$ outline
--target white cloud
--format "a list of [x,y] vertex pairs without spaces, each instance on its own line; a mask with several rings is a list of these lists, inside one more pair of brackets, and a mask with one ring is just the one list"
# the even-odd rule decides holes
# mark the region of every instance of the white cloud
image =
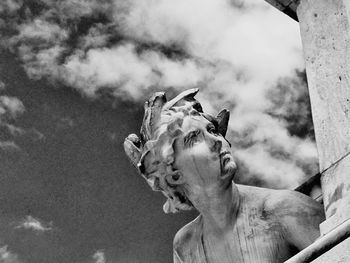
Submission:
[[93,256],[94,262],[95,263],[106,263],[105,252],[104,254],[103,250],[99,250],[95,252]]
[[[0,80],[0,91],[6,90],[5,89],[6,86],[5,83]],[[0,26],[1,26],[1,25],[0,24]]]
[[249,148],[236,151],[237,158],[244,163],[246,168],[248,169],[249,173],[245,174],[245,180],[249,182],[249,180],[259,180],[263,182],[267,185],[273,188],[292,188],[297,187],[299,183],[303,180],[305,176],[303,170],[294,163],[293,160],[285,159],[281,159],[275,158],[267,151],[260,145],[255,145]]
[[20,152],[21,150],[21,148],[13,141],[0,141],[0,149],[6,152]]
[[220,60],[227,61],[233,65],[232,71],[244,71],[253,85],[246,85],[246,88],[257,90],[265,88],[279,77],[291,74],[294,68],[303,66],[301,54],[301,43],[297,23],[261,1],[259,5],[243,10],[233,8],[228,1],[200,0],[159,1],[155,0],[146,2],[132,1],[129,12],[125,15],[123,20],[126,30],[126,34],[148,41],[154,41],[166,44],[177,44],[184,47],[190,54],[214,62]]
[[16,97],[4,96],[0,96],[0,118],[4,115],[5,115],[10,118],[14,118],[23,113],[25,110],[23,103],[17,98]]
[[34,19],[32,23],[21,24],[18,26],[19,34],[12,39],[15,41],[18,39],[23,39],[35,41],[39,41],[41,42],[36,44],[44,44],[47,42],[57,42],[64,41],[68,37],[66,30],[62,29],[60,26],[41,19]]
[[[288,82],[293,88],[283,90],[289,97],[282,92],[274,96],[284,97],[284,101],[279,100],[275,101],[268,96],[269,91],[286,78],[298,78],[294,75],[295,69],[303,69],[302,51],[298,23],[283,14],[263,1],[257,0],[152,0],[148,1],[126,0],[84,1],[86,0],[62,1],[46,0],[43,10],[37,17],[28,16],[26,20],[16,26],[19,31],[17,35],[10,38],[8,42],[20,57],[29,76],[33,78],[45,77],[51,80],[58,80],[78,90],[85,96],[96,98],[101,92],[107,91],[117,97],[142,101],[155,89],[173,89],[182,90],[196,86],[202,88],[198,98],[209,112],[216,112],[220,106],[230,108],[232,114],[229,135],[234,142],[239,161],[249,167],[251,162],[258,158],[247,171],[251,177],[260,169],[259,174],[275,187],[292,187],[301,181],[309,173],[315,173],[316,153],[314,143],[306,136],[291,133],[289,122],[295,121],[293,130],[301,126],[295,119],[307,119],[302,114],[290,116],[308,103],[304,100],[301,108],[297,98],[304,94],[298,83]],[[170,55],[161,48],[172,49],[180,50],[179,54]],[[288,178],[282,183],[277,183],[282,178],[277,174],[287,174]],[[86,29],[82,30],[80,21],[84,16]],[[278,103],[285,105],[278,108],[270,106]],[[262,169],[263,164],[271,169]],[[272,115],[270,110],[277,110]]]
[[0,98],[0,129],[1,133],[0,140],[0,149],[4,151],[13,152],[19,152],[22,150],[15,141],[16,137],[27,138],[34,141],[42,140],[46,137],[35,128],[24,129],[15,125],[16,118],[23,114],[25,111],[24,103],[16,97],[2,95]]
[[0,263],[20,263],[20,261],[17,255],[9,250],[8,251],[8,246],[3,246],[1,247],[0,248]]
[[108,42],[108,40],[110,36],[111,35],[106,32],[106,28],[105,26],[101,24],[97,24],[97,25],[91,28],[86,36],[82,36],[80,40],[80,45],[83,50],[89,49],[92,48],[98,48],[106,46]]
[[135,55],[134,48],[131,44],[109,49],[91,49],[82,60],[79,55],[75,55],[66,63],[65,68],[67,72],[67,79],[70,84],[76,87],[88,96],[95,96],[96,91],[101,87],[109,87],[117,91],[119,86],[124,91],[130,93],[133,97],[142,92],[141,89],[146,87],[151,83],[154,76],[151,68],[147,63],[142,61]]
[[14,12],[18,10],[21,6],[22,4],[22,0],[2,0],[0,3],[0,12],[4,12],[5,11],[10,12]]
[[152,51],[147,51],[140,55],[135,52],[135,45],[130,43],[112,48],[92,49],[83,55],[78,53],[70,57],[70,58],[64,66],[65,80],[71,85],[81,90],[83,94],[94,97],[100,88],[108,88],[117,96],[126,95],[138,101],[151,86],[181,88],[195,86],[206,78],[206,68],[193,60],[187,59],[180,61],[174,61],[167,58],[163,55]]
[[25,108],[21,100],[15,97],[14,97],[4,95],[0,97],[0,128],[1,132],[0,141],[0,150],[7,152],[20,152],[22,151],[20,147],[15,140],[16,137],[24,137],[26,136],[34,140],[38,138],[40,139],[44,138],[38,135],[40,134],[35,128],[29,129],[24,129],[13,124],[17,117],[21,115],[25,112]]
[[113,1],[107,0],[74,0],[64,1],[48,0],[44,0],[52,9],[47,12],[44,16],[49,18],[56,15],[51,13],[53,10],[58,12],[62,16],[61,18],[64,22],[69,23],[73,21],[71,20],[77,19],[81,17],[88,17],[90,16],[95,17],[101,14],[105,14],[111,11],[111,7],[110,3]]
[[32,231],[39,232],[44,232],[51,231],[52,229],[52,222],[50,223],[44,223],[38,219],[31,216],[26,216],[26,218],[15,228],[21,229],[34,230]]
[[295,148],[296,153],[296,157],[297,155],[300,160],[305,160],[316,159],[318,154],[316,146],[314,142],[309,139],[306,139],[301,141],[301,143],[297,144],[296,145],[296,150]]
[[40,141],[46,138],[45,135],[36,129],[35,128],[32,128],[25,130],[25,135],[29,138],[34,141]]
[[[14,119],[25,111],[24,105],[18,98],[14,97],[4,96],[0,96],[0,128],[4,128],[13,136],[22,135],[24,131],[20,128],[7,122]],[[0,150],[7,152],[20,152],[21,148],[17,145],[15,141],[7,139],[3,141],[0,136]]]
[[8,132],[14,137],[21,136],[25,134],[25,130],[12,124],[6,123],[1,123],[0,126],[5,127]]
[[[227,1],[202,0],[178,1],[163,0],[139,1],[130,0],[122,2],[115,0],[114,10],[107,1],[99,5],[94,1],[62,1],[58,4],[47,0],[48,8],[47,12],[32,21],[18,25],[19,34],[11,39],[12,45],[17,45],[28,73],[31,77],[49,76],[63,80],[90,96],[94,96],[96,91],[106,86],[118,95],[130,93],[132,98],[141,99],[145,93],[136,91],[155,85],[162,87],[174,86],[183,89],[203,82],[216,88],[214,79],[223,78],[220,82],[225,84],[225,91],[237,96],[251,104],[260,95],[279,77],[290,74],[294,68],[302,66],[300,39],[297,24],[264,3],[248,4],[249,8],[242,9],[236,8]],[[185,49],[191,56],[208,63],[205,67],[196,60],[168,59],[158,52],[146,52],[136,53],[134,43],[123,42],[108,48],[100,48],[113,33],[107,33],[107,28],[114,23],[117,30],[132,39],[178,46]],[[104,25],[100,23],[90,29],[86,35],[80,37],[80,44],[72,55],[66,58],[63,68],[57,60],[62,54],[70,49],[65,42],[76,25],[62,24],[54,24],[52,18],[56,15],[63,21],[75,15],[75,19],[103,11],[107,14],[107,9],[114,11],[114,18]],[[223,63],[230,65],[231,77],[217,71],[216,67]],[[234,78],[244,73],[244,81],[234,82]],[[86,54],[82,49],[92,47]],[[96,45],[90,43],[97,40]],[[231,88],[233,83],[237,89]]]

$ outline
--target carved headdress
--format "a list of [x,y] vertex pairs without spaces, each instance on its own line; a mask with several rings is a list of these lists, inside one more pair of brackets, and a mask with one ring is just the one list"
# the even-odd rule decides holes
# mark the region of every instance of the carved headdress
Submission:
[[198,88],[186,90],[168,102],[164,92],[156,92],[145,104],[145,111],[143,121],[140,132],[140,138],[135,134],[131,134],[124,140],[124,150],[134,166],[138,169],[139,173],[143,176],[154,191],[162,191],[167,198],[167,201],[162,209],[167,213],[191,209],[192,205],[183,193],[178,189],[176,185],[169,182],[165,177],[171,177],[171,180],[176,180],[178,171],[173,168],[173,164],[175,161],[175,140],[183,133],[181,128],[184,117],[189,116],[203,116],[215,125],[219,133],[224,137],[226,133],[230,113],[226,110],[222,110],[216,118],[204,113],[200,104],[194,97],[198,93]]

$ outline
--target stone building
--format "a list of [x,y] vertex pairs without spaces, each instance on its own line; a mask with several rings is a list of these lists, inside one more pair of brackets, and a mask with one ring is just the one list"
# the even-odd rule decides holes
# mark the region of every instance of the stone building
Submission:
[[319,155],[320,173],[296,189],[310,195],[324,204],[326,219],[320,226],[321,237],[308,247],[287,261],[289,263],[311,262],[316,263],[330,262],[335,263],[350,262],[350,0],[265,0],[269,3],[295,20],[299,22],[311,104],[317,146]]

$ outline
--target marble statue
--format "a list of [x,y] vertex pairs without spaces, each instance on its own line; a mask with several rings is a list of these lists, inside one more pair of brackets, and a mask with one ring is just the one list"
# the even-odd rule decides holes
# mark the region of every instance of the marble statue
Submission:
[[168,198],[163,208],[166,213],[195,208],[199,213],[198,217],[178,231],[174,239],[173,252],[175,263],[221,263],[244,262],[281,263],[310,244],[319,237],[319,225],[324,219],[323,207],[319,203],[300,193],[288,190],[275,190],[235,184],[233,180],[237,169],[229,143],[225,138],[230,113],[225,109],[215,117],[204,113],[200,104],[194,97],[199,89],[192,89],[183,92],[172,100],[167,101],[164,93],[155,93],[145,104],[145,113],[139,139],[134,133],[125,138],[124,147],[127,155],[139,172],[147,181],[153,190],[162,192]]

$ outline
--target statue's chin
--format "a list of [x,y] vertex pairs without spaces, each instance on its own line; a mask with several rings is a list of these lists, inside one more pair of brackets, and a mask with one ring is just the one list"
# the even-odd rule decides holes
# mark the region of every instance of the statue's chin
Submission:
[[237,169],[236,163],[234,161],[231,154],[229,153],[225,154],[222,154],[220,159],[221,173],[221,178],[228,178],[233,179],[233,177]]

